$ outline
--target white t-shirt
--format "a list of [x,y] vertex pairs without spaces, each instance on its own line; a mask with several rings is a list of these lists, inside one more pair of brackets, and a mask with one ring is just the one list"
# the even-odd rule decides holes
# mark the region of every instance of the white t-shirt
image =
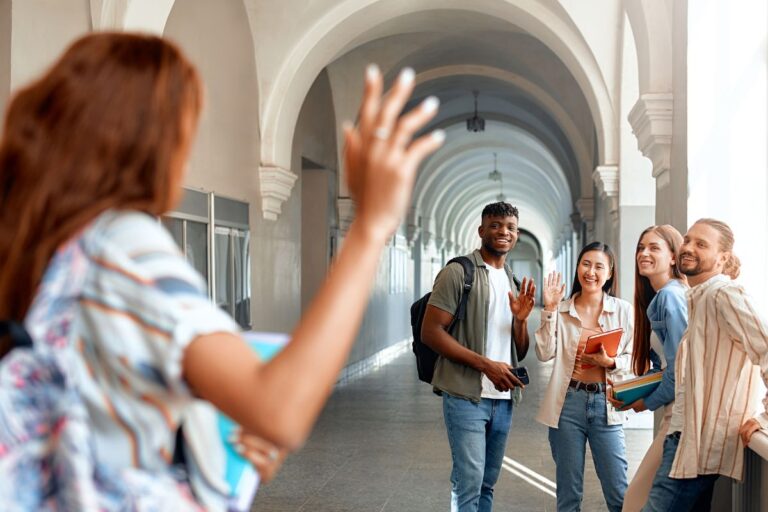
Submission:
[[[487,264],[489,280],[489,305],[485,356],[494,361],[504,362],[511,364],[512,315],[509,304],[508,294],[511,290],[509,278],[504,268],[497,269]],[[502,392],[498,391],[487,377],[483,374],[481,398],[504,399],[511,399],[510,391]]]

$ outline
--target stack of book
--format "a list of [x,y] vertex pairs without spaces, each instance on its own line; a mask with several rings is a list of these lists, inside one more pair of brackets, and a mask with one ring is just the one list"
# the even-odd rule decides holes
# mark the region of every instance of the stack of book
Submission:
[[663,372],[654,372],[642,376],[617,383],[615,383],[613,387],[615,398],[627,405],[632,403],[651,394],[659,385],[662,379]]
[[[249,509],[260,483],[260,478],[254,467],[241,455],[236,451],[234,446],[230,441],[238,427],[232,420],[222,413],[219,413],[217,420],[221,443],[226,456],[224,477],[229,488],[230,494],[229,512],[243,512]],[[241,333],[246,342],[258,355],[262,361],[268,361],[288,343],[289,335],[282,333],[245,331]]]

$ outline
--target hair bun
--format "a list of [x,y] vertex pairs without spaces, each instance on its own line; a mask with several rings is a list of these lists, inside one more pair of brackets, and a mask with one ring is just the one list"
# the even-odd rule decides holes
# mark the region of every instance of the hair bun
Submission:
[[739,276],[740,272],[741,263],[739,258],[735,254],[730,254],[724,266],[722,273],[728,276],[732,279],[735,279]]

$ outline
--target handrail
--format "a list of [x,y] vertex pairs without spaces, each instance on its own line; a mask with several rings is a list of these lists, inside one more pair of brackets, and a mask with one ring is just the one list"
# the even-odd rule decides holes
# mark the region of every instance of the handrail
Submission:
[[751,449],[765,460],[768,461],[768,433],[764,431],[760,430],[755,432],[752,437],[748,446]]

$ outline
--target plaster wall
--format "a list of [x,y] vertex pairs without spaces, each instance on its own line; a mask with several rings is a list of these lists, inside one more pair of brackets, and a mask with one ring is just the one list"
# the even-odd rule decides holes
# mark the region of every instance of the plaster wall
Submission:
[[656,224],[671,224],[682,233],[686,232],[689,223],[688,204],[689,167],[688,156],[688,100],[687,96],[688,68],[687,48],[689,43],[687,26],[688,6],[687,0],[675,1],[673,16],[672,50],[673,70],[673,120],[669,176],[657,178],[656,213]]
[[302,180],[301,197],[301,308],[305,309],[323,282],[330,262],[330,238],[338,226],[335,211],[335,201],[337,194],[337,170],[335,129],[336,125],[330,86],[325,70],[318,77],[309,92],[301,111],[295,137],[295,145],[301,156],[296,164]]
[[10,37],[10,91],[23,85],[46,70],[74,39],[91,30],[90,8],[87,0],[3,0],[11,6],[5,6],[2,12],[6,13],[10,12],[10,34],[1,36],[5,38]]
[[247,202],[250,206],[252,277],[252,323],[255,330],[290,332],[300,317],[300,257],[301,185],[297,183],[295,191],[283,206],[283,213],[276,222],[262,219],[258,180],[258,103],[255,64],[249,27],[243,4],[239,2],[212,3],[201,0],[188,0],[174,4],[166,26],[165,35],[179,44],[198,68],[206,87],[206,103],[193,149],[185,185]]
[[[10,95],[11,77],[11,37],[12,33],[11,14],[11,10],[12,4],[11,0],[0,0],[0,119],[4,119],[4,115],[7,103]],[[0,133],[2,129],[4,123],[0,123]]]
[[652,164],[638,149],[637,142],[628,119],[629,113],[639,97],[638,66],[636,51],[628,21],[625,20],[623,38],[623,61],[621,77],[622,87],[619,122],[620,131],[619,198],[619,241],[616,250],[619,272],[618,281],[621,298],[632,302],[634,291],[634,263],[637,240],[642,230],[654,224],[655,206],[655,181],[652,175]]

